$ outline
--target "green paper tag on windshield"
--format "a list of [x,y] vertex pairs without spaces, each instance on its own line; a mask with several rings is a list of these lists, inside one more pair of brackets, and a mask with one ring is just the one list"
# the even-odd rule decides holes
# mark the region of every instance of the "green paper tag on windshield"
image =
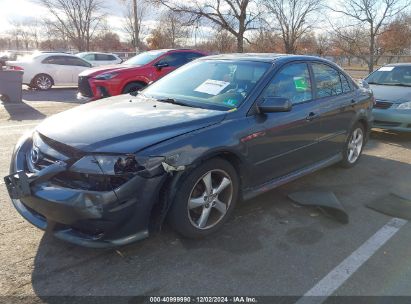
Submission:
[[308,88],[308,84],[305,78],[306,77],[294,77],[294,84],[297,91],[298,92],[303,92],[307,91]]

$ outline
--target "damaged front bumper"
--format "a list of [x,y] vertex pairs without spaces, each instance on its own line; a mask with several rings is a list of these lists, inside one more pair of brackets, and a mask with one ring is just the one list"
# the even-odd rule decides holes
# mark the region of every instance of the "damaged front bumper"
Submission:
[[[54,182],[54,177],[71,170],[76,166],[68,160],[58,161],[36,172],[31,169],[29,156],[33,145],[32,139],[28,138],[17,145],[13,154],[9,177],[5,177],[5,182],[14,206],[23,217],[38,228],[52,232],[57,238],[83,246],[98,248],[121,246],[148,237],[151,211],[154,205],[158,200],[158,194],[167,176],[164,170],[153,176],[145,176],[135,175],[118,187],[105,191],[99,191],[71,188]],[[95,163],[97,171],[100,166]]]

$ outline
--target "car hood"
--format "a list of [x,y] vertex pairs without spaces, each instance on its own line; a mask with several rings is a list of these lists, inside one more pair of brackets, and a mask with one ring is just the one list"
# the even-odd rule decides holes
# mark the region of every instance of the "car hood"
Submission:
[[378,100],[382,100],[389,101],[395,103],[401,103],[409,101],[411,101],[411,87],[394,86],[380,85],[369,85],[372,90],[376,99]]
[[135,65],[137,66],[133,66],[121,64],[116,64],[118,65],[107,65],[100,67],[94,67],[86,70],[80,73],[79,76],[94,76],[105,73],[110,72],[119,72],[127,70],[139,68],[141,66]]
[[133,153],[165,140],[215,124],[223,120],[226,112],[198,108],[194,108],[156,101],[141,97],[133,97],[129,95],[120,95],[83,105],[58,114],[44,120],[36,129],[41,134],[56,141],[86,152],[119,153]]

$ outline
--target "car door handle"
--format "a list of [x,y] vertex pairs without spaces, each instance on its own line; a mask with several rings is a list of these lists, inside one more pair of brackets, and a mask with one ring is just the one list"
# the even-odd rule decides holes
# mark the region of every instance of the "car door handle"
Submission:
[[319,117],[319,115],[313,112],[310,112],[306,118],[307,121],[311,121]]

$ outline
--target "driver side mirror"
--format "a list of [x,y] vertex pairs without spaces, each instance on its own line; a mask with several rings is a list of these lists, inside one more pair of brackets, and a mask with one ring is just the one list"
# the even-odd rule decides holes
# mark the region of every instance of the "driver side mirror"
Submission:
[[153,65],[158,69],[156,70],[161,70],[161,69],[169,66],[169,64],[165,62],[158,62],[155,64]]
[[291,111],[292,107],[292,103],[289,99],[282,97],[267,97],[263,99],[263,101],[258,105],[258,109],[260,113],[267,113],[282,112],[286,112]]
[[367,89],[371,88],[370,87],[368,83],[365,79],[361,79],[356,83],[358,83],[360,87]]

